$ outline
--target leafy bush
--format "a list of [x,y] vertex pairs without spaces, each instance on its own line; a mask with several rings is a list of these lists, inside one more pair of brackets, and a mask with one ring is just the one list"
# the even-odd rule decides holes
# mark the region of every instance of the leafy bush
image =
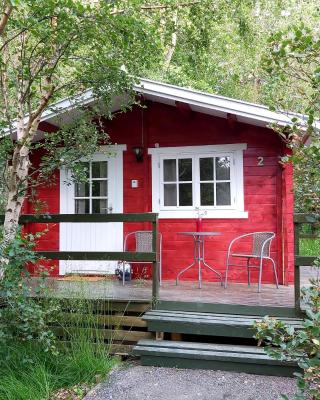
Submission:
[[[262,321],[256,321],[254,325],[255,331],[255,338],[259,340],[259,345],[264,344],[266,352],[272,357],[277,359],[291,361],[297,361],[299,366],[304,371],[301,373],[296,373],[298,381],[299,394],[294,398],[297,400],[305,399],[320,400],[320,280],[318,275],[316,278],[310,280],[310,286],[302,288],[301,293],[302,302],[306,305],[306,315],[302,323],[303,328],[295,331],[292,326],[288,326],[283,322],[266,316]],[[315,267],[320,269],[319,259]],[[288,399],[285,395],[283,399]]]
[[[116,363],[116,359],[109,356],[109,349],[102,338],[97,335],[99,318],[96,314],[91,301],[86,299],[84,293],[79,292],[76,299],[57,299],[50,298],[45,282],[46,272],[43,273],[35,289],[31,284],[28,273],[25,267],[27,263],[40,263],[34,250],[35,243],[40,234],[34,236],[17,234],[15,241],[2,252],[2,258],[8,260],[4,263],[5,273],[5,279],[0,282],[1,297],[3,301],[3,306],[0,310],[0,369],[1,373],[0,400],[41,400],[82,399],[92,385],[102,380]],[[56,338],[53,332],[54,328],[58,328],[61,341]],[[37,295],[38,300],[30,296],[30,290]]]
[[[32,235],[23,235],[19,232],[16,236],[14,241],[3,250],[1,256],[1,266],[4,270],[4,277],[0,282],[0,291],[2,306],[0,309],[0,317],[1,321],[0,330],[0,340],[4,342],[12,339],[24,341],[37,340],[40,345],[47,351],[56,352],[55,336],[49,327],[50,323],[55,320],[59,307],[57,301],[45,297],[46,289],[44,282],[47,273],[43,272],[39,281],[35,288],[32,288],[26,265],[38,262],[38,258],[34,250],[36,239],[42,234]],[[43,298],[40,300],[31,296],[32,293]]]

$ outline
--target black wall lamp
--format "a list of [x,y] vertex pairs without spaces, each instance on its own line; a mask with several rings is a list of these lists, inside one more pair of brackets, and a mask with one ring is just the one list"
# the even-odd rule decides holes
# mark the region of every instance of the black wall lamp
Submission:
[[135,146],[137,147],[133,147],[133,149],[132,149],[134,154],[135,154],[137,162],[142,162],[143,160],[143,148],[139,146]]

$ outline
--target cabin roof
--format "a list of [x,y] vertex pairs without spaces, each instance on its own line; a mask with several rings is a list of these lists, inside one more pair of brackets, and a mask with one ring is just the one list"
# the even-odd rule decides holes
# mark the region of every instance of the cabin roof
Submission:
[[[276,123],[282,126],[290,124],[293,117],[298,117],[303,124],[306,120],[306,116],[285,112],[281,112],[271,111],[268,107],[261,105],[218,95],[203,92],[196,90],[147,79],[140,79],[139,83],[134,85],[134,89],[137,93],[142,95],[145,99],[173,106],[187,108],[193,111],[223,118],[230,118],[237,121],[253,125],[265,127],[272,123]],[[75,118],[79,113],[79,106],[85,106],[97,101],[92,90],[88,90],[75,97],[69,98],[61,100],[50,106],[51,107],[42,114],[41,122],[48,122],[58,126],[63,122],[68,122]],[[124,98],[114,98],[112,111],[116,111],[119,107]]]

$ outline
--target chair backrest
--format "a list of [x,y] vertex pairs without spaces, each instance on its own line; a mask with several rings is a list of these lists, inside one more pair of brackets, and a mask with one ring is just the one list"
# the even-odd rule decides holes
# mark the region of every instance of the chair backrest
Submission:
[[270,256],[270,252],[271,242],[275,235],[273,232],[257,232],[252,234],[253,238],[253,246],[252,253],[255,255],[260,256],[261,254],[262,248],[263,246],[263,251],[262,256],[268,257]]
[[139,252],[152,252],[152,231],[136,231],[135,234],[136,250],[134,251]]

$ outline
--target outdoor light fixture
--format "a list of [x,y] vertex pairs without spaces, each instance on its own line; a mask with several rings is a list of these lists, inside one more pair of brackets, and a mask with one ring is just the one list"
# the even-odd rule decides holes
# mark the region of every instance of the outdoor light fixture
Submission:
[[135,154],[137,162],[142,162],[143,160],[143,148],[139,146],[135,147],[133,147],[133,153]]

